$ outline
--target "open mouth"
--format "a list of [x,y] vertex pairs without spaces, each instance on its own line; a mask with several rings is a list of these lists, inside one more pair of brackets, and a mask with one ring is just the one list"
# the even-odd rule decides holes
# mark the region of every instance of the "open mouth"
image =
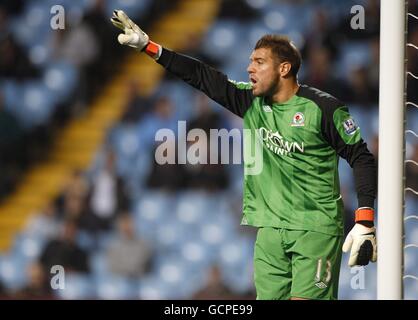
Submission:
[[250,76],[250,80],[253,85],[254,85],[258,82],[257,81],[255,78],[251,77]]

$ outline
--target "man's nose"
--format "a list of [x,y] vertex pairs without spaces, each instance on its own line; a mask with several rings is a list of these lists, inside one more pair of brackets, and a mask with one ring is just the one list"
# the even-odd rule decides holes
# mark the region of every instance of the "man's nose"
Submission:
[[252,64],[249,64],[247,68],[247,72],[250,74],[255,72],[254,68]]

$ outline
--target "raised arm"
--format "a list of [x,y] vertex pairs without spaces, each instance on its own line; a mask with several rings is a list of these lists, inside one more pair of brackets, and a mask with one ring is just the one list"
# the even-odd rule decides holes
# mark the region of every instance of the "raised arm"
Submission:
[[206,94],[206,95],[238,116],[242,117],[251,105],[254,98],[252,94],[251,85],[246,83],[237,83],[228,79],[226,75],[220,72],[198,60],[171,51],[154,42],[150,41],[149,36],[143,31],[121,10],[115,10],[111,19],[112,23],[125,32],[118,36],[118,40],[122,45],[127,45],[147,54],[155,60],[167,70],[175,75],[190,85]]

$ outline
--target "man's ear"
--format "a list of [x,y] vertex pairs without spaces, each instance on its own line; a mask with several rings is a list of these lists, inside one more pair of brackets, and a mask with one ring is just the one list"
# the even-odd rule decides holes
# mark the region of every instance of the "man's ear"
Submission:
[[290,75],[290,71],[292,66],[291,65],[289,62],[282,62],[279,67],[279,71],[282,77],[284,77],[284,78]]

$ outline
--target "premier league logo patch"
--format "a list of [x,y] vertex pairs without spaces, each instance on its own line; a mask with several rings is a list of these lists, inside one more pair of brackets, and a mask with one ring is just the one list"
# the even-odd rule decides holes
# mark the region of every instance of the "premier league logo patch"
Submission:
[[344,130],[347,135],[353,135],[357,129],[358,128],[355,122],[354,123],[354,119],[350,118],[351,119],[346,120],[343,122]]
[[300,127],[304,126],[304,124],[305,118],[303,113],[299,112],[298,112],[294,115],[291,126],[296,127]]

